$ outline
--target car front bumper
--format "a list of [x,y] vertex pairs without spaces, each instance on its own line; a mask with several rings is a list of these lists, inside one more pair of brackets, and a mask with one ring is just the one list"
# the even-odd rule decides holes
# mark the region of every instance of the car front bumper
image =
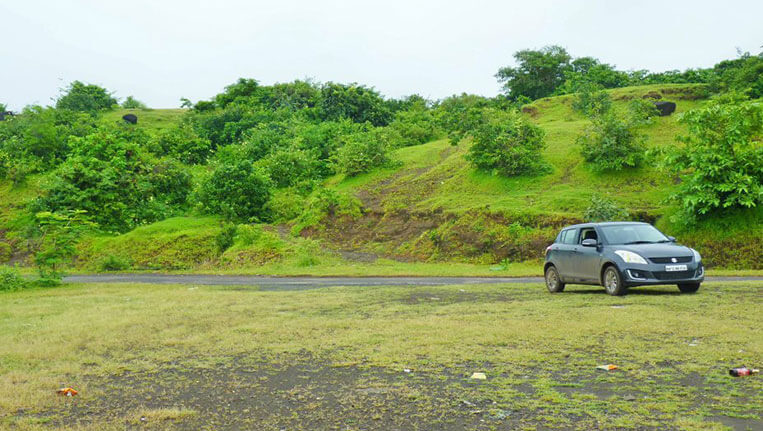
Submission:
[[628,286],[651,285],[678,284],[687,283],[701,283],[704,279],[704,268],[701,262],[697,263],[693,262],[687,265],[687,270],[683,271],[665,271],[665,264],[629,265],[620,271],[624,282]]

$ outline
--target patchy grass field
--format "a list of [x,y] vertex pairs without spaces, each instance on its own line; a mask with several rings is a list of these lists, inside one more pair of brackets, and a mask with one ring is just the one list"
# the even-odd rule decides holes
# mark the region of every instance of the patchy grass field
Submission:
[[[673,286],[634,290],[626,297],[610,298],[599,289],[573,288],[563,294],[549,295],[541,285],[356,288],[339,287],[293,292],[273,292],[244,287],[142,285],[75,285],[2,294],[0,304],[0,428],[24,430],[53,429],[107,430],[114,429],[575,429],[762,429],[759,407],[763,404],[762,377],[731,378],[726,369],[737,365],[760,366],[763,344],[757,334],[763,322],[760,308],[763,283],[705,284],[697,295],[679,295]],[[68,385],[81,392],[74,398],[58,397],[54,391]],[[613,372],[599,371],[595,366],[612,363],[621,367]],[[487,380],[469,379],[473,372],[485,372]]]

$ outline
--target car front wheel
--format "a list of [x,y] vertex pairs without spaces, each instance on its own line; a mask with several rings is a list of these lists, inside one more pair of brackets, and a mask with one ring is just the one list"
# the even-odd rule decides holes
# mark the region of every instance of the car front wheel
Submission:
[[614,296],[618,296],[622,295],[626,293],[626,288],[622,282],[622,278],[618,270],[613,266],[609,266],[605,271],[603,277],[603,282],[605,289],[607,293]]
[[561,282],[557,269],[553,265],[548,267],[545,273],[545,279],[547,288],[549,292],[554,293],[562,292],[565,288],[565,284]]
[[699,289],[700,285],[700,283],[685,283],[683,284],[678,284],[678,287],[682,294],[683,293],[694,293]]

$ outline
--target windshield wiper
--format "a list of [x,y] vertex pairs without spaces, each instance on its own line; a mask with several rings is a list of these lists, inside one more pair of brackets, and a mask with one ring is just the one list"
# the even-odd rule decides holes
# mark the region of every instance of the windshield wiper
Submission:
[[651,244],[655,242],[651,241],[640,240],[638,241],[633,241],[624,243],[624,245],[643,244]]

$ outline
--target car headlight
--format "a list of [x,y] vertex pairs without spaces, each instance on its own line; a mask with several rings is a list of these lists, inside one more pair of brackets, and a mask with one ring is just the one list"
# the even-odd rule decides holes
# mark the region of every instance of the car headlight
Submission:
[[622,258],[624,262],[629,263],[643,264],[647,264],[647,261],[641,256],[633,252],[625,250],[616,250],[615,253]]
[[696,262],[700,262],[701,260],[701,256],[699,252],[693,249],[691,249],[694,255],[694,258]]

